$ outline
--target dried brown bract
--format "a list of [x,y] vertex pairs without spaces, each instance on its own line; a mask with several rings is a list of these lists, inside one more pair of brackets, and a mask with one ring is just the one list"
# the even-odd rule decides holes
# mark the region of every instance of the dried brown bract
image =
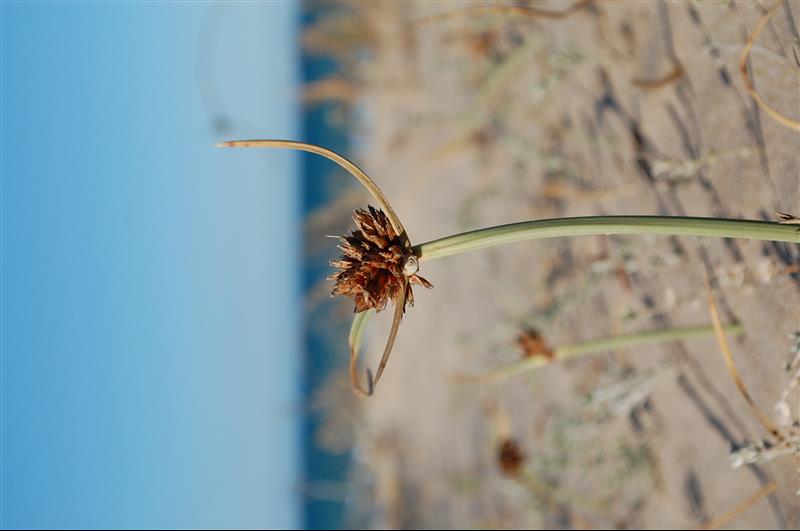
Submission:
[[331,294],[353,297],[355,301],[355,313],[373,309],[380,311],[385,308],[389,300],[397,302],[405,289],[405,303],[414,304],[411,283],[431,288],[432,284],[417,274],[418,262],[415,256],[406,251],[400,238],[393,228],[386,215],[382,210],[369,206],[368,210],[358,209],[352,215],[357,228],[349,235],[341,237],[339,247],[343,253],[342,258],[330,262],[332,266],[340,270],[328,278],[336,282]]
[[507,476],[518,476],[525,461],[525,457],[517,441],[513,439],[509,438],[501,441],[498,450],[498,464],[502,472]]
[[517,342],[521,349],[523,358],[526,359],[536,357],[543,357],[551,361],[555,359],[555,352],[547,344],[544,339],[538,331],[534,329],[524,329],[518,337]]

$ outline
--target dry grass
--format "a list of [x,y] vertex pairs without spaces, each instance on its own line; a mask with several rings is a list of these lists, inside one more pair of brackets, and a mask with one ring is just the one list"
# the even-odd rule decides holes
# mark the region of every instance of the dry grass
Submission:
[[757,406],[750,393],[747,389],[737,368],[724,330],[721,321],[718,308],[711,287],[707,283],[708,295],[708,301],[709,311],[714,328],[716,339],[720,350],[723,355],[729,373],[742,397],[767,432],[779,442],[783,441],[784,437],[778,428],[762,410]]
[[796,131],[800,132],[800,121],[786,117],[777,111],[764,100],[755,89],[748,71],[748,62],[750,53],[757,38],[766,26],[773,15],[782,4],[782,0],[777,0],[764,15],[748,37],[745,45],[742,50],[739,62],[739,69],[743,79],[745,88],[748,93],[765,113],[771,118],[782,125]]

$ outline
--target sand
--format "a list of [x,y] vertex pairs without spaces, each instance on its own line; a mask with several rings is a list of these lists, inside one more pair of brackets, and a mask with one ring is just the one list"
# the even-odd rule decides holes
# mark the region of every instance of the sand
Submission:
[[[617,334],[710,323],[705,277],[711,277],[724,322],[741,322],[747,334],[731,341],[735,362],[756,404],[778,422],[775,406],[789,383],[790,335],[800,329],[799,246],[713,239],[618,236],[548,240],[513,244],[425,263],[420,271],[435,287],[415,290],[416,306],[406,314],[387,373],[373,398],[335,402],[360,414],[352,421],[357,461],[354,511],[377,528],[679,528],[723,524],[727,528],[799,528],[798,458],[789,456],[734,470],[730,447],[769,437],[738,391],[713,337],[622,349],[555,364],[493,384],[464,384],[453,380],[454,373],[486,371],[520,359],[516,338],[524,327],[535,327],[552,346]],[[490,2],[352,3],[350,21],[361,30],[343,52],[352,58],[351,80],[361,118],[355,159],[381,186],[416,243],[475,228],[528,219],[586,215],[655,214],[774,219],[774,211],[800,213],[800,135],[761,112],[745,91],[737,62],[746,37],[764,13],[755,2],[596,2],[561,18],[530,17],[503,11],[470,12]],[[778,10],[755,44],[749,63],[756,89],[781,113],[800,120],[800,44],[797,33],[800,2]],[[497,464],[497,441],[512,436],[526,457],[520,476],[506,477]],[[367,335],[367,364],[376,366],[391,311]],[[537,8],[563,11],[573,2],[539,2]],[[444,11],[462,14],[436,20],[425,18]],[[800,406],[796,392],[790,398],[794,419]],[[350,301],[341,301],[341,315],[350,312]]]

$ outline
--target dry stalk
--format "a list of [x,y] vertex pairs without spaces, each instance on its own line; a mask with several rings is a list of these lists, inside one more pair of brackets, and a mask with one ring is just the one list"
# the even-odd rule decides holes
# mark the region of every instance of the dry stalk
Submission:
[[774,120],[784,126],[794,130],[800,132],[800,122],[784,116],[771,107],[756,91],[748,72],[747,61],[756,39],[778,7],[782,1],[777,0],[763,16],[753,31],[748,37],[745,46],[742,50],[739,63],[739,67],[743,80],[745,89],[763,111]]

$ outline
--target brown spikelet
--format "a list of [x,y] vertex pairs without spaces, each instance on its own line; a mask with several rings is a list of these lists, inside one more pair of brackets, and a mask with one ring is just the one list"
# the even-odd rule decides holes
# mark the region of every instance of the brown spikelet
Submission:
[[519,474],[524,463],[525,457],[517,441],[510,438],[508,438],[501,441],[499,445],[497,457],[500,470],[507,476],[513,477]]
[[538,331],[534,329],[525,329],[519,334],[517,341],[522,353],[523,359],[538,357],[543,357],[551,361],[555,359],[555,353],[547,344],[544,339]]
[[402,241],[393,228],[387,216],[382,210],[369,206],[367,210],[357,209],[352,216],[357,228],[348,235],[341,237],[339,248],[343,254],[338,260],[330,261],[331,265],[339,270],[328,278],[336,283],[332,290],[332,294],[353,297],[355,301],[355,313],[371,309],[382,311],[390,300],[397,301],[405,288],[405,302],[413,305],[413,296],[411,284],[421,285],[431,289],[432,284],[415,273],[405,276],[404,268],[409,260],[414,258],[404,248]]

